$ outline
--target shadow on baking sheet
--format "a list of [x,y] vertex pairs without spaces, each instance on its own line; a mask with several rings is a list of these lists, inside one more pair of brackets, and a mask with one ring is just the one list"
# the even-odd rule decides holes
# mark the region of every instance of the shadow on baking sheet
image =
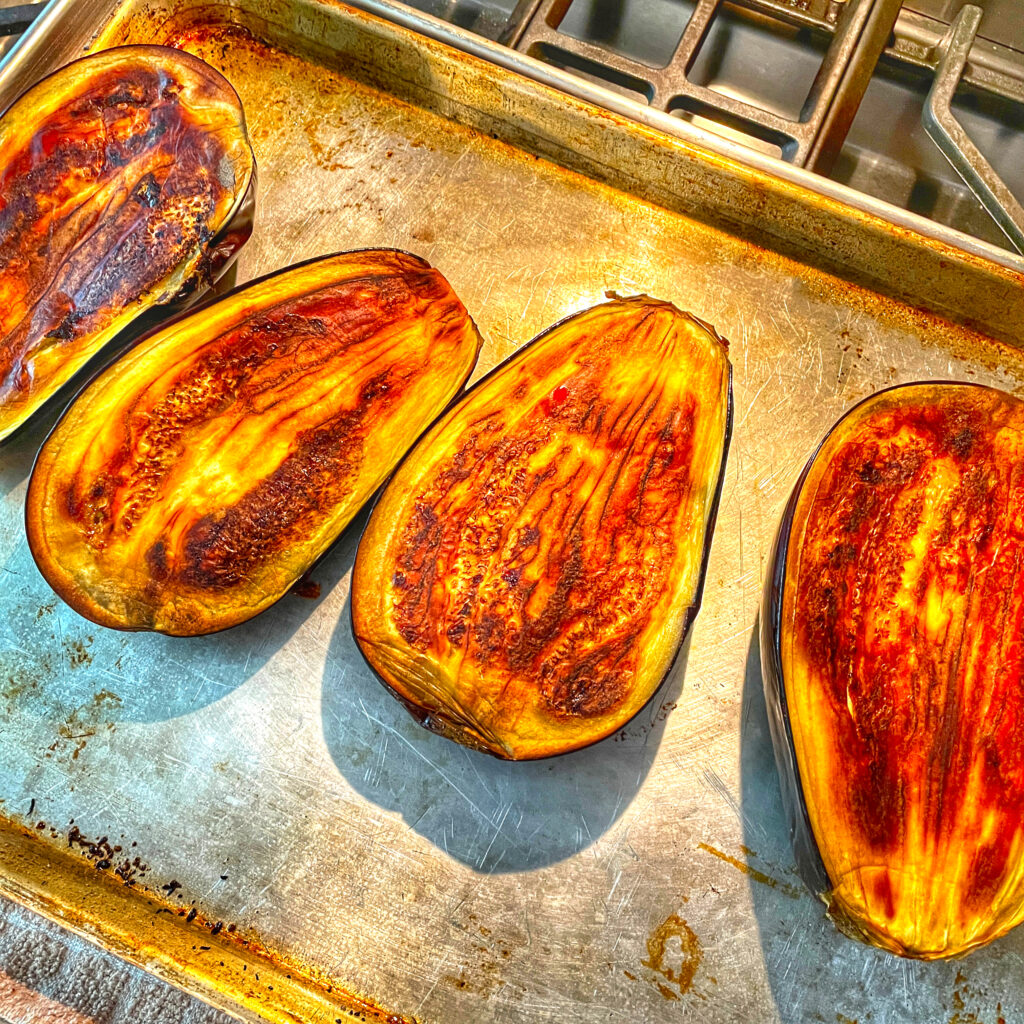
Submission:
[[[314,610],[317,602],[286,595],[276,607],[248,622],[210,637],[178,638],[152,633],[126,633],[94,625],[60,601],[38,573],[23,538],[5,563],[0,562],[0,709],[54,722],[65,731],[93,733],[112,722],[160,722],[198,710],[222,698],[252,677],[293,635]],[[317,577],[326,581],[331,571],[327,567]]]
[[[27,479],[32,469],[37,451],[49,433],[64,408],[60,402],[53,402],[36,414],[33,420],[18,429],[0,444],[0,501],[9,498],[12,511],[20,508],[20,501],[16,503],[14,493]],[[4,523],[4,528],[13,524]]]
[[846,1024],[886,1021],[920,1024],[1001,1024],[1024,1019],[1024,932],[1013,933],[962,960],[927,963],[902,959],[844,937],[826,916],[824,904],[812,896],[797,874],[772,750],[761,673],[758,623],[755,627],[746,665],[741,723],[741,812],[750,869],[750,889],[762,949],[763,967],[782,1024],[804,1024],[811,1021]]
[[[58,598],[38,572],[26,542],[21,512],[24,488],[18,482],[26,477],[46,425],[39,425],[14,449],[19,458],[2,462],[0,485],[7,486],[6,496],[0,496],[0,593],[0,713],[23,715],[35,720],[54,722],[59,748],[79,746],[74,740],[100,735],[117,722],[159,722],[192,712],[217,701],[251,678],[285,645],[313,613],[321,599],[300,598],[290,593],[265,613],[232,629],[207,637],[179,638],[150,633],[127,633],[98,626],[78,615]],[[364,519],[359,517],[315,568],[316,579],[325,598],[351,567]]]
[[[511,763],[465,748],[420,727],[363,662],[352,633],[348,602],[331,641],[322,699],[323,728],[327,746],[338,769],[355,790],[384,809],[399,812],[410,827],[455,859],[482,873],[505,873],[540,868],[572,856],[598,839],[622,814],[644,782],[659,747],[667,715],[683,687],[688,641],[668,678],[653,699],[625,729],[587,749],[540,761]],[[346,665],[346,672],[331,671],[331,666]]]

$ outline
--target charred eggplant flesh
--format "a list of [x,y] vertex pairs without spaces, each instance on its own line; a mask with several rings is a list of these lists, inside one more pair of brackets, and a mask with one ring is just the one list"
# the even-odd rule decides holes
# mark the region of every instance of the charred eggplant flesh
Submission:
[[619,729],[650,699],[668,673],[698,606],[729,432],[730,372],[725,345],[714,331],[667,303],[643,296],[601,304],[555,325],[477,383],[407,456],[378,501],[361,541],[353,579],[352,605],[356,637],[369,663],[422,724],[466,745],[509,759],[540,758],[585,746]]

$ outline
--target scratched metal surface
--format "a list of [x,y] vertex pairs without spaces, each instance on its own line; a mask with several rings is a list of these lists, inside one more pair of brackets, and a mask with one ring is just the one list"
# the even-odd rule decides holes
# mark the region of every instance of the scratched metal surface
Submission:
[[[731,339],[737,417],[703,604],[680,669],[633,724],[599,746],[551,761],[514,766],[466,751],[418,728],[368,672],[352,640],[347,591],[359,522],[316,569],[320,599],[287,598],[257,620],[215,637],[185,640],[107,632],[78,618],[48,591],[27,553],[21,519],[26,479],[45,421],[0,452],[0,699],[4,713],[0,806],[8,819],[47,823],[39,832],[61,847],[70,828],[139,851],[141,884],[182,883],[174,897],[242,929],[394,1010],[426,1022],[670,1021],[989,1022],[1024,1019],[1024,934],[1012,935],[957,964],[903,962],[840,937],[794,874],[765,720],[754,620],[777,515],[808,452],[840,413],[872,390],[929,376],[984,381],[1024,394],[1024,363],[1018,353],[558,167],[348,78],[302,37],[304,20],[295,18],[273,49],[228,32],[188,46],[223,70],[243,96],[261,174],[256,234],[240,259],[239,280],[335,249],[389,244],[421,253],[448,276],[487,338],[480,372],[561,316],[600,300],[605,291],[648,292],[698,313]],[[53,38],[55,66],[104,25],[104,39],[164,39],[169,31],[148,7],[82,3],[95,17]],[[453,56],[437,75],[467,73]],[[367,20],[334,7],[330,17]]]

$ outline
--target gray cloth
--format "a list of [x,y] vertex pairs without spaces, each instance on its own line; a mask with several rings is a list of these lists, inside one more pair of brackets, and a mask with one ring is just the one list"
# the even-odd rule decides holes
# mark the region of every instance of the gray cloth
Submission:
[[0,1024],[236,1024],[234,1020],[97,948],[72,933],[7,900],[0,897]]

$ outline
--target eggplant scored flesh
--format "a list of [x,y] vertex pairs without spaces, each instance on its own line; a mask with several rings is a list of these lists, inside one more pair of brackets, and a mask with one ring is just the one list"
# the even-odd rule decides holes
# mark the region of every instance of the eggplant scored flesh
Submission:
[[617,731],[647,703],[667,675],[698,606],[720,485],[731,416],[731,378],[725,343],[702,323],[665,302],[640,296],[599,305],[554,325],[479,382],[410,451],[379,498],[360,543],[353,575],[352,608],[355,636],[371,666],[422,725],[466,745],[508,759],[540,758],[583,747]]
[[163,46],[130,46],[103,51],[65,66],[29,90],[0,118],[0,440],[11,434],[124,329],[152,307],[195,295],[220,274],[252,231],[255,168],[239,96],[217,71],[191,55]]
[[960,955],[1003,934],[1024,918],[1024,522],[1024,403],[1005,393],[979,385],[933,382],[895,387],[872,396],[844,416],[826,437],[796,486],[780,529],[762,613],[762,663],[774,745],[797,858],[805,878],[844,933],[901,956],[929,959]]
[[58,594],[79,613],[104,626],[185,635],[210,633],[248,620],[281,597],[327,549],[419,435],[460,390],[474,367],[481,341],[472,320],[444,277],[415,256],[386,250],[338,254],[286,269],[231,293],[146,337],[96,379],[72,404],[41,449],[29,484],[26,516],[29,545],[43,575]]

